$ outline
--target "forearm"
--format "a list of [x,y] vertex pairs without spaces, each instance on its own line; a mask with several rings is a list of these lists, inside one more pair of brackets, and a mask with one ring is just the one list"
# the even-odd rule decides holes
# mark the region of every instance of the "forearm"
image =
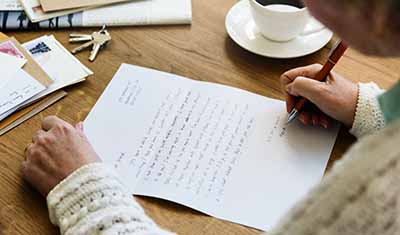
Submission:
[[380,108],[378,103],[377,96],[383,93],[383,90],[379,88],[375,83],[369,83],[365,84],[361,83],[359,85],[359,91],[357,107],[354,122],[351,130],[350,131],[353,135],[359,138],[360,137],[374,133],[386,126],[383,114]]
[[94,163],[80,168],[63,181],[49,193],[47,200],[51,222],[55,225],[59,226],[62,234],[139,234],[166,235],[170,233],[159,228],[145,213],[141,207],[126,190],[113,171],[106,168],[104,164],[98,163]]

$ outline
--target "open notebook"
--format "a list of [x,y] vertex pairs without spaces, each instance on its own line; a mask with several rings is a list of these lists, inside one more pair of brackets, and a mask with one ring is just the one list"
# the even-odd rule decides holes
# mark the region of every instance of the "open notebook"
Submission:
[[216,217],[264,230],[268,230],[275,225],[281,216],[321,180],[338,132],[337,126],[329,130],[310,127],[305,127],[298,123],[286,124],[287,115],[284,102],[253,94],[243,90],[216,84],[196,81],[170,74],[124,64],[110,83],[85,121],[85,131],[90,141],[104,162],[115,168],[132,194],[156,197],[179,203]]

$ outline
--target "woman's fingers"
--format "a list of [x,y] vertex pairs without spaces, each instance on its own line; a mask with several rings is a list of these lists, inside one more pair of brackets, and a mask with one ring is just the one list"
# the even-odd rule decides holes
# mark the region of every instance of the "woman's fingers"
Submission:
[[309,112],[303,111],[305,112],[301,112],[298,118],[298,120],[302,122],[305,125],[310,125],[311,123],[311,114]]
[[30,149],[33,147],[33,143],[31,143],[27,145],[24,150],[24,158],[26,161],[27,157],[27,153],[29,150]]
[[38,139],[42,136],[46,134],[46,131],[42,130],[38,130],[33,136],[32,139],[32,143],[36,143]]
[[86,138],[86,135],[84,133],[84,129],[83,122],[80,122],[75,125],[75,129],[77,130],[79,135],[84,138]]
[[[314,64],[307,66],[293,69],[286,72],[280,77],[281,83],[281,88],[284,93],[286,97],[287,111],[290,112],[293,108],[298,100],[296,96],[300,96],[304,93],[311,93],[312,96],[315,92],[313,92],[319,84],[315,81],[311,81],[313,80],[307,78],[312,78],[316,76],[316,75],[321,69],[322,65],[318,64]],[[311,84],[310,90],[306,87]]]
[[324,87],[326,84],[309,78],[303,77],[298,77],[296,80],[286,86],[286,90],[288,94],[297,97],[303,97],[309,100],[318,106],[319,104],[323,99],[325,94],[324,91]]
[[318,64],[314,64],[312,65],[306,66],[293,69],[286,72],[281,76],[281,81],[282,89],[285,90],[286,85],[290,84],[291,83],[298,77],[305,77],[314,78],[319,71],[321,70],[322,66],[323,65]]
[[320,126],[326,129],[330,128],[331,124],[331,122],[332,120],[326,115],[322,113],[320,115]]
[[306,111],[301,112],[298,118],[299,121],[305,125],[319,126],[326,129],[330,128],[332,121],[329,117],[320,111],[318,110],[314,110],[310,111],[310,109],[306,109],[308,110]]
[[296,104],[296,101],[299,100],[295,97],[291,95],[287,94],[286,95],[286,104],[287,112],[290,113]]
[[316,113],[312,113],[311,115],[312,123],[314,126],[319,126],[320,124],[320,119],[319,117],[320,115]]
[[83,122],[80,122],[76,124],[75,127],[76,129],[83,132],[84,131]]
[[57,125],[60,125],[64,123],[64,121],[55,116],[48,116],[50,117],[46,117],[42,122],[42,129],[46,131],[48,131]]

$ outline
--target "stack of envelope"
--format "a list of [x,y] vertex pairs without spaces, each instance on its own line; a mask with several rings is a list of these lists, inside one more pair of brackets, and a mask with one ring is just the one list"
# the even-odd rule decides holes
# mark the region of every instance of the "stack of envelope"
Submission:
[[[93,73],[73,56],[52,36],[44,36],[21,45],[15,38],[8,38],[0,33],[0,68],[2,75],[0,78],[0,135],[4,134],[3,129],[13,125],[17,119],[32,111],[31,107],[35,106],[37,102],[67,86],[84,81],[87,77]],[[61,96],[56,97],[61,98]]]
[[54,82],[50,78],[21,45],[13,38],[5,40],[0,41],[0,69],[3,75],[0,79],[0,121],[8,116],[15,111],[34,96],[42,92]]

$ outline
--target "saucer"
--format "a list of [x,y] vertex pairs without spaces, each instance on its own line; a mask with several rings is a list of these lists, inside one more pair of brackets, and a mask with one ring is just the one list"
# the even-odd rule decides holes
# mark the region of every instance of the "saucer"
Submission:
[[225,23],[227,31],[232,40],[245,49],[253,53],[272,58],[278,58],[283,59],[300,57],[314,53],[322,48],[331,40],[333,33],[327,29],[323,29],[317,32],[307,35],[299,35],[297,38],[287,42],[277,42],[269,40],[262,35],[256,26],[250,11],[250,5],[248,0],[242,0],[233,6],[227,15]]

